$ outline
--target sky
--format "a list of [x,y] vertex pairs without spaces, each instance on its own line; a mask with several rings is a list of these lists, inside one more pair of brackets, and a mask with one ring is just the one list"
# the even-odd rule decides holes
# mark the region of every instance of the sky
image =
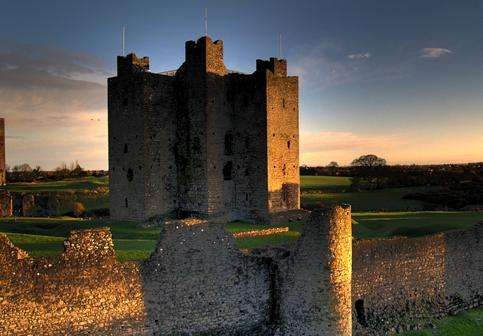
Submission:
[[458,163],[483,161],[483,2],[475,0],[456,1],[438,0],[375,1],[371,0],[295,1],[184,1],[89,1],[12,1],[0,0],[0,117],[6,118],[6,139],[7,163],[11,166],[25,162],[47,169],[76,160],[87,169],[106,169],[108,164],[107,129],[107,95],[106,78],[115,75],[115,59],[121,52],[121,26],[126,25],[126,50],[150,57],[151,71],[158,72],[179,68],[184,59],[184,42],[204,35],[203,10],[208,9],[208,34],[214,39],[223,39],[225,63],[228,68],[249,73],[254,71],[256,59],[265,59],[279,55],[279,35],[282,35],[282,57],[288,59],[289,74],[300,76],[300,164],[326,165],[333,160],[345,166],[358,156],[371,153],[385,158],[389,164],[409,164]]

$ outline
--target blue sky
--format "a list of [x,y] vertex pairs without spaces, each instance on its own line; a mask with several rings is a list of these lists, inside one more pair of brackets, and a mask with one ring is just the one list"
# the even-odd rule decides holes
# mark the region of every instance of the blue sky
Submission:
[[347,164],[358,155],[372,153],[385,157],[389,163],[433,163],[483,161],[483,2],[473,1],[212,1],[2,1],[0,19],[0,112],[7,120],[7,162],[11,165],[25,162],[51,169],[63,161],[77,160],[87,168],[107,168],[107,126],[105,78],[114,74],[115,58],[121,51],[121,26],[127,24],[126,49],[151,58],[152,72],[176,69],[183,61],[185,41],[204,35],[202,9],[208,8],[208,32],[213,38],[224,40],[226,66],[245,72],[253,72],[256,59],[278,55],[278,34],[283,35],[282,56],[288,59],[289,72],[300,77],[301,163],[324,165],[331,161]]

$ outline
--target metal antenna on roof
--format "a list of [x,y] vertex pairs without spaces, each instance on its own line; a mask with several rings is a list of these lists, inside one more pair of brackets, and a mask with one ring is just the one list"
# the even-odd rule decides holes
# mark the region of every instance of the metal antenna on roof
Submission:
[[282,35],[280,32],[279,37],[279,48],[278,52],[279,50],[278,56],[280,60],[282,57]]
[[206,7],[204,10],[204,24],[205,32],[205,36],[208,36],[208,11]]
[[125,24],[122,28],[122,56],[125,56],[125,38],[126,26]]

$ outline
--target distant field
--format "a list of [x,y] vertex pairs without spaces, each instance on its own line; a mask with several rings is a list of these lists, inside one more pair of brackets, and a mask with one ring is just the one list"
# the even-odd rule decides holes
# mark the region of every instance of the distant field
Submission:
[[361,238],[388,237],[394,236],[417,237],[455,229],[467,229],[479,222],[483,220],[483,212],[442,212],[380,212],[376,213],[370,212],[353,214],[353,236]]
[[331,176],[301,176],[301,188],[302,192],[305,191],[315,190],[322,191],[342,191],[347,189],[351,186],[351,181],[349,177]]
[[91,190],[95,189],[99,187],[108,187],[108,176],[102,177],[96,177],[90,176],[88,177],[62,180],[60,181],[52,181],[33,183],[12,183],[7,185],[7,189],[12,191],[23,192],[57,191],[70,191],[87,190]]
[[483,308],[478,308],[463,312],[455,316],[448,316],[441,320],[434,322],[434,328],[416,332],[410,332],[401,334],[401,336],[479,336],[483,335]]
[[[325,205],[345,203],[351,204],[353,211],[418,211],[423,210],[423,203],[419,201],[402,199],[403,196],[409,193],[427,191],[427,188],[393,188],[373,191],[355,192],[350,191],[350,177],[328,176],[301,176],[301,204],[303,208],[311,209]],[[70,191],[91,190],[101,187],[108,187],[108,176],[104,177],[89,177],[77,179],[70,179],[59,181],[32,183],[19,183],[9,184],[7,188],[12,191],[25,192],[56,191]],[[87,196],[80,200],[82,201],[88,210],[108,207],[108,200],[106,195],[102,197],[93,197]],[[70,205],[66,205],[65,210],[70,211]]]
[[350,177],[314,176],[301,176],[301,206],[306,209],[310,210],[317,207],[344,203],[351,204],[353,211],[418,211],[423,210],[423,202],[412,200],[404,200],[402,197],[410,193],[427,191],[427,188],[393,188],[371,191],[364,191],[358,192],[350,191]]

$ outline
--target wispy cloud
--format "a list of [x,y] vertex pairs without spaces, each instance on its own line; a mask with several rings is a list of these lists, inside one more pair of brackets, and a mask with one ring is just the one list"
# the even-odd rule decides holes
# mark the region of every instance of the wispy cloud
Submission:
[[420,50],[420,57],[423,58],[434,59],[442,57],[449,54],[454,53],[450,50],[445,48],[424,48]]
[[382,62],[376,62],[373,58],[371,53],[366,51],[358,53],[351,53],[336,44],[326,43],[321,44],[312,46],[301,46],[298,50],[294,50],[291,58],[290,69],[292,73],[299,76],[304,90],[318,90],[351,83],[363,81],[371,81],[392,78],[400,78],[405,76],[400,64],[395,65]]
[[364,52],[366,53],[360,53],[348,54],[347,57],[348,58],[352,60],[362,60],[369,59],[371,56],[372,55],[368,52]]

